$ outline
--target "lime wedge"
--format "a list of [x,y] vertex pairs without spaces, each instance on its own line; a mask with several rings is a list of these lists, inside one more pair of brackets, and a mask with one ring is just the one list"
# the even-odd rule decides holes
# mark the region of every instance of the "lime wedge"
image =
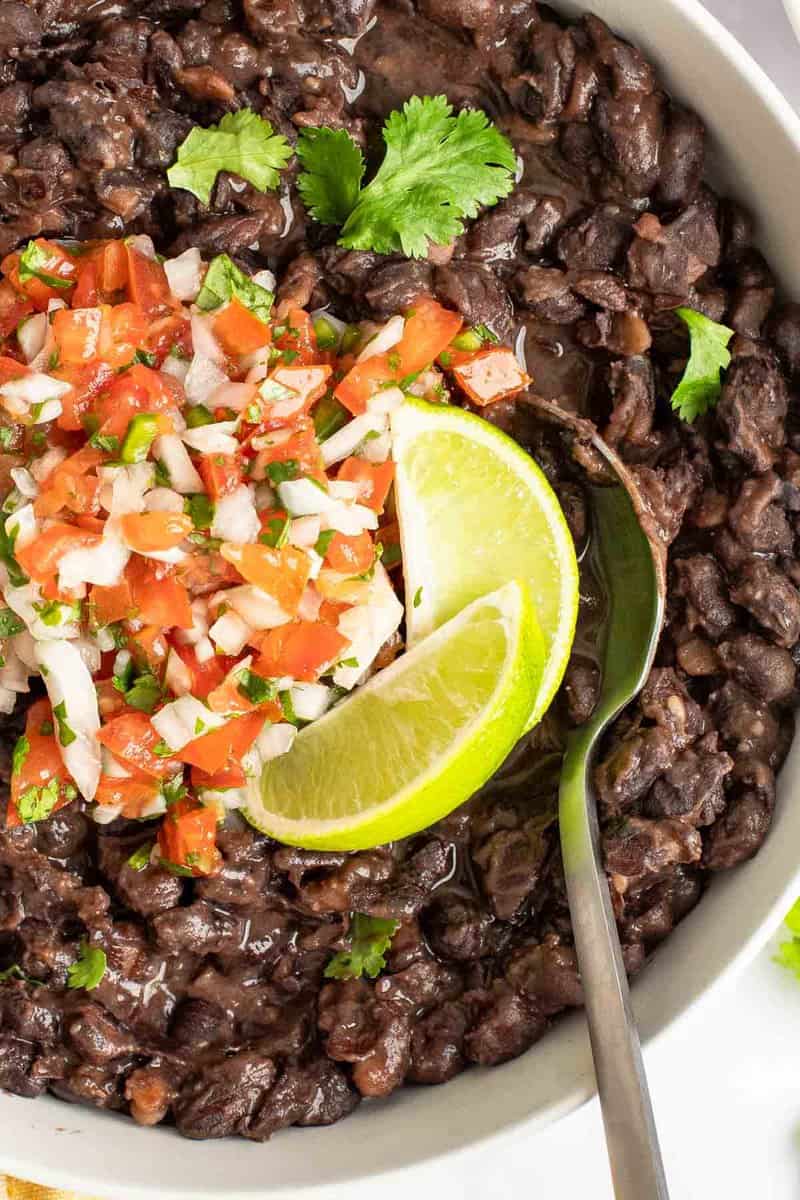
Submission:
[[244,815],[257,828],[283,842],[308,848],[355,850],[395,840],[425,828],[465,801],[493,774],[523,732],[538,690],[543,662],[543,644],[526,586],[512,582],[475,602],[325,715],[299,733],[290,752],[266,764],[260,778],[250,782]]
[[545,713],[563,677],[572,644],[578,609],[578,569],[572,538],[555,494],[538,465],[515,441],[484,420],[455,407],[409,399],[392,414],[393,454],[396,464],[396,496],[405,576],[407,642],[412,647],[474,600],[515,578],[525,581],[529,588],[545,643],[545,665],[527,724],[528,729]]

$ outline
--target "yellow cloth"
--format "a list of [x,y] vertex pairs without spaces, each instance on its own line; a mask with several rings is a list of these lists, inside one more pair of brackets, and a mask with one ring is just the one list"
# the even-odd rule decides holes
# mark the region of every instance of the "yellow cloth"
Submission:
[[0,1200],[90,1200],[90,1198],[82,1197],[71,1191],[65,1191],[23,1181],[8,1176],[0,1178]]

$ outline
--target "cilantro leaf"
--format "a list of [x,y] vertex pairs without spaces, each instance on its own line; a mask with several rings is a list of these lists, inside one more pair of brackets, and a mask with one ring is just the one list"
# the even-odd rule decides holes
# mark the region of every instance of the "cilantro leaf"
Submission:
[[237,674],[238,686],[238,691],[253,704],[260,704],[274,699],[277,693],[277,688],[274,681],[261,676],[246,668]]
[[53,708],[53,714],[56,719],[58,730],[58,741],[62,747],[67,747],[75,741],[77,736],[68,721],[66,705],[65,701],[62,701]]
[[672,408],[677,411],[681,419],[690,423],[716,405],[721,393],[720,372],[728,367],[732,358],[727,347],[734,334],[733,330],[711,320],[702,314],[689,308],[682,307],[674,310],[688,328],[690,339],[690,356],[682,378],[671,398]]
[[74,286],[75,278],[66,278],[47,270],[51,261],[47,253],[36,241],[32,240],[26,246],[20,255],[19,266],[19,275],[20,283],[35,279],[54,289],[64,290]]
[[12,755],[12,777],[19,775],[30,752],[30,742],[26,735],[22,734],[15,743]]
[[105,973],[107,965],[106,953],[100,947],[90,945],[85,939],[80,942],[78,959],[67,968],[68,987],[72,989],[82,988],[89,990],[96,988],[101,981]]
[[13,636],[21,632],[25,627],[24,623],[10,608],[4,607],[0,609],[0,638],[5,638]]
[[373,180],[359,193],[358,200],[343,227],[339,244],[348,248],[390,253],[400,251],[408,257],[425,257],[430,243],[447,244],[464,231],[463,219],[476,216],[481,205],[492,205],[512,191],[517,160],[511,143],[480,110],[463,110],[456,115],[444,95],[433,97],[411,97],[400,111],[391,112],[384,125],[385,157]]
[[156,705],[161,699],[163,694],[161,685],[158,679],[150,672],[142,672],[135,680],[132,685],[125,693],[125,700],[128,705],[140,711],[147,713],[152,713]]
[[23,791],[17,800],[17,812],[21,821],[27,824],[47,819],[52,813],[59,798],[59,779],[53,778],[45,785],[41,787],[31,786]]
[[244,179],[261,192],[275,189],[279,181],[278,172],[284,168],[292,155],[292,147],[282,135],[274,133],[272,125],[249,108],[226,114],[219,123],[206,128],[194,127],[178,149],[176,162],[166,171],[170,186],[188,190],[204,204],[209,203],[213,186],[220,171],[227,171]]
[[346,130],[321,127],[302,129],[297,144],[297,154],[304,168],[297,181],[298,190],[312,217],[323,224],[343,225],[356,205],[364,172],[364,160],[360,149]]
[[209,266],[200,292],[196,301],[197,306],[206,311],[213,310],[235,297],[258,318],[266,324],[269,320],[274,298],[273,293],[257,284],[239,268],[227,254],[220,254],[213,259]]
[[354,913],[352,917],[349,934],[350,949],[335,954],[324,971],[325,978],[344,979],[355,979],[366,975],[374,980],[385,966],[385,957],[399,924],[396,920],[372,917],[361,913]]
[[7,530],[5,521],[0,518],[0,562],[6,567],[9,582],[12,587],[21,587],[28,583],[28,578],[17,562],[14,554],[16,541],[19,533],[19,523],[13,525],[11,531]]

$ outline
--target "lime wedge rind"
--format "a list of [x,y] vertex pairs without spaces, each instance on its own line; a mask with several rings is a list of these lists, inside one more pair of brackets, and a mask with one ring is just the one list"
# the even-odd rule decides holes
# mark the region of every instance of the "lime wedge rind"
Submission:
[[545,714],[564,676],[575,632],[579,603],[578,568],[573,541],[557,497],[539,466],[514,440],[488,422],[461,409],[408,398],[392,415],[393,454],[396,464],[396,495],[400,524],[406,592],[408,645],[413,645],[477,596],[517,576],[528,581],[544,638],[546,660],[543,675],[526,727],[531,728]]
[[[479,789],[501,764],[524,730],[539,687],[544,646],[526,585],[515,581],[477,601],[370,680],[365,686],[298,735],[290,753],[267,764],[260,780],[251,781],[245,816],[255,827],[282,842],[307,848],[357,850],[405,837],[434,823]],[[468,711],[471,718],[459,726],[458,718]],[[463,684],[463,695],[452,693]]]

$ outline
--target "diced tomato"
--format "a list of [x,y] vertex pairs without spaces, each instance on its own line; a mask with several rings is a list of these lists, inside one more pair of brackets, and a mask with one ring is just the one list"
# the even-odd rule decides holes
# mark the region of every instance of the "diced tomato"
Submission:
[[[260,655],[254,665],[255,673],[271,678],[287,676],[299,681],[312,682],[339,660],[349,645],[349,641],[330,624],[300,620],[267,631],[258,638]],[[342,612],[348,606],[341,606]]]
[[105,296],[109,297],[125,288],[128,282],[128,259],[124,242],[117,240],[106,242],[98,256],[98,284]]
[[29,368],[15,359],[8,356],[0,355],[0,385],[23,377],[29,373]]
[[128,366],[133,362],[137,350],[146,345],[149,333],[149,323],[147,317],[137,305],[127,302],[113,306],[102,305],[103,318],[98,343],[98,355],[106,363],[115,369]]
[[220,790],[242,787],[246,782],[246,777],[243,769],[239,763],[231,763],[224,769],[213,774],[209,774],[197,767],[191,767],[191,784],[194,789],[199,790],[203,789]]
[[271,339],[270,327],[247,308],[238,299],[234,298],[215,318],[213,324],[214,333],[226,353],[236,357],[246,355],[269,344]]
[[132,595],[130,585],[127,578],[123,578],[118,584],[111,586],[92,585],[89,594],[89,603],[93,621],[98,626],[104,626],[122,620],[129,619],[135,615],[136,609]]
[[10,785],[10,800],[7,816],[7,823],[11,828],[22,824],[18,806],[21,797],[31,788],[42,788],[56,778],[59,782],[59,794],[52,812],[69,803],[77,794],[64,765],[57,740],[54,735],[53,717],[50,705],[46,698],[32,704],[27,713],[25,734],[28,744],[27,752],[11,776]]
[[361,489],[361,502],[378,513],[382,512],[394,478],[394,463],[390,461],[376,464],[356,457],[350,457],[343,462],[338,473],[338,479],[357,483]]
[[72,391],[61,397],[62,412],[57,421],[58,428],[70,432],[76,432],[83,429],[83,419],[94,404],[95,399],[114,378],[114,370],[106,362],[94,362],[90,364],[61,366],[50,372],[53,376],[71,385]]
[[191,692],[197,699],[205,700],[211,692],[220,686],[226,675],[232,668],[236,660],[230,657],[217,655],[203,662],[198,661],[193,647],[175,642],[173,648],[190,671],[192,681]]
[[119,523],[122,538],[131,549],[142,554],[167,551],[178,546],[194,528],[193,521],[189,515],[181,513],[158,511],[139,513],[128,513],[121,517]]
[[239,575],[235,568],[222,557],[216,549],[189,555],[175,567],[175,577],[185,588],[192,597],[201,596],[230,584],[239,582]]
[[180,402],[169,378],[141,364],[136,364],[116,379],[108,390],[99,396],[94,406],[94,412],[100,423],[100,432],[123,438],[130,422],[137,413],[146,412],[166,416],[180,406]]
[[318,613],[318,622],[335,627],[337,627],[339,616],[353,606],[346,603],[325,599],[323,600]]
[[269,443],[258,450],[255,467],[251,473],[253,479],[265,478],[267,464],[275,462],[296,462],[300,473],[323,482],[326,478],[321,452],[312,421],[307,418],[302,418],[296,422],[295,427],[288,438],[280,434],[266,435],[262,440]]
[[197,877],[209,876],[218,873],[222,864],[222,859],[216,844],[217,814],[213,807],[200,804],[197,800],[187,796],[170,806],[159,828],[158,843],[161,856],[168,863]]
[[59,362],[69,366],[88,362],[97,356],[103,314],[100,308],[64,309],[56,311],[52,317],[52,330],[59,357]]
[[370,533],[366,531],[352,537],[336,532],[330,542],[325,555],[326,561],[333,570],[346,574],[357,575],[368,571],[374,562],[375,548]]
[[8,280],[3,280],[0,284],[0,338],[5,338],[14,332],[22,319],[33,312],[33,306],[29,299],[20,295]]
[[160,796],[161,789],[158,781],[133,777],[129,778],[119,778],[101,774],[95,798],[96,803],[103,806],[115,806],[122,805],[122,816],[129,819],[138,819],[148,815],[147,811]]
[[186,359],[192,358],[192,339],[190,322],[181,311],[170,315],[150,323],[147,339],[147,349],[156,355],[160,365],[175,348]]
[[67,251],[56,243],[38,237],[35,241],[41,255],[41,273],[64,280],[68,287],[51,286],[36,276],[23,280],[20,275],[20,251],[8,256],[0,264],[1,271],[9,278],[15,289],[30,299],[37,311],[46,311],[50,300],[55,299],[65,300],[69,298],[69,289],[76,281],[76,262]]
[[216,501],[233,492],[242,481],[242,464],[239,455],[229,455],[215,454],[201,456],[197,463],[197,467],[207,491],[212,499]]
[[141,628],[131,631],[128,635],[128,646],[134,658],[141,665],[147,667],[159,676],[165,665],[169,648],[162,627],[155,625],[146,625]]
[[87,474],[103,461],[103,453],[87,445],[63,461],[42,481],[39,494],[34,501],[34,513],[41,519],[53,516],[65,508],[78,515],[95,514],[99,508],[98,495],[101,482],[95,474]]
[[170,755],[161,756],[154,753],[154,748],[159,745],[161,739],[145,713],[129,710],[103,726],[97,736],[98,740],[123,762],[155,778],[167,778],[176,772],[176,758]]
[[157,260],[146,257],[126,242],[128,266],[128,290],[130,298],[146,316],[151,318],[164,315],[172,306],[171,292],[164,268]]
[[101,539],[99,535],[63,522],[55,522],[30,542],[15,552],[17,560],[25,573],[35,580],[44,582],[56,574],[60,559],[68,552],[75,549],[99,545]]
[[250,747],[262,729],[266,719],[261,709],[233,719],[217,729],[213,730],[191,742],[178,752],[178,758],[211,774],[222,770],[231,762],[238,762]]
[[286,332],[276,339],[275,344],[278,349],[289,352],[287,357],[301,364],[306,365],[316,362],[318,355],[318,348],[312,320],[307,312],[297,307],[291,307],[282,322],[286,327]]
[[96,261],[90,258],[79,267],[77,285],[72,293],[71,304],[74,309],[97,307],[100,300],[98,289],[98,271]]
[[417,373],[434,360],[446,348],[462,327],[462,319],[458,314],[446,309],[430,297],[420,297],[408,311],[402,339],[391,351],[375,356],[353,366],[335,390],[336,397],[355,415],[365,411],[369,399],[389,383],[398,383],[406,377]]
[[193,623],[190,602],[186,587],[172,573],[168,565],[139,558],[135,558],[130,561],[126,571],[126,581],[129,588],[135,612],[139,619],[146,624],[164,628],[175,627],[183,629],[191,628]]
[[239,690],[239,680],[235,671],[228,673],[221,683],[208,694],[206,701],[211,710],[218,713],[237,713],[241,714],[258,710],[268,719],[273,722],[282,720],[282,709],[278,701],[267,701],[257,704],[252,703],[243,692]]
[[483,406],[514,395],[529,385],[531,379],[520,366],[513,351],[505,346],[476,351],[469,360],[453,368],[453,374],[460,387],[476,405]]
[[384,387],[396,383],[397,379],[401,378],[390,364],[386,353],[372,357],[352,367],[335,389],[334,395],[354,416],[364,413],[367,408],[367,401]]
[[463,320],[459,314],[445,308],[431,298],[423,296],[417,299],[406,313],[406,322],[403,337],[395,349],[399,357],[398,377],[416,373],[434,361],[458,334],[462,328]]
[[303,550],[289,545],[276,549],[260,543],[252,544],[242,544],[225,542],[219,549],[222,556],[233,565],[244,579],[260,588],[273,598],[288,616],[296,613],[311,570],[311,560]]

